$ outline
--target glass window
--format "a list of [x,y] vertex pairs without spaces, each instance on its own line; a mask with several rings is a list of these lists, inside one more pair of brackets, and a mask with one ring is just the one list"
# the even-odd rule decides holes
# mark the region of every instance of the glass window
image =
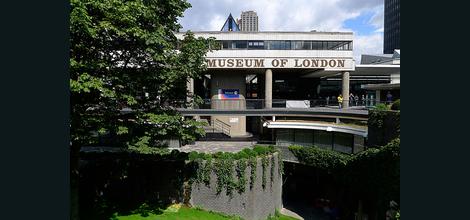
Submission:
[[247,41],[232,41],[232,49],[246,49],[247,47]]
[[346,153],[352,153],[352,146],[354,142],[352,134],[342,133],[336,132],[334,135],[334,143],[333,148],[334,150]]
[[294,134],[295,138],[295,143],[296,145],[307,146],[312,146],[313,144],[313,132],[312,130],[304,129],[296,129]]
[[276,144],[282,146],[289,146],[294,144],[294,130],[292,129],[276,129]]
[[223,50],[224,49],[230,49],[231,47],[231,42],[229,41],[222,41]]
[[292,41],[292,49],[297,50],[303,49],[302,48],[302,41]]
[[303,41],[302,49],[305,50],[311,50],[312,48],[312,46],[311,41]]
[[322,50],[322,42],[317,41],[313,41],[312,44],[312,50]]
[[314,130],[314,145],[321,148],[332,149],[332,143],[333,133],[331,132],[324,131],[318,130]]
[[249,49],[264,49],[264,42],[262,41],[249,41],[248,46]]

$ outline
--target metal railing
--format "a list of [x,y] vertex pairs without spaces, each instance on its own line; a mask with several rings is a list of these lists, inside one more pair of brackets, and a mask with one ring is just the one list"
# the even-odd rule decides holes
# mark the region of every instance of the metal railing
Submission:
[[230,134],[231,126],[228,124],[218,119],[214,119],[210,121],[214,129],[221,131],[224,134],[230,136]]
[[[189,108],[198,109],[228,109],[232,110],[243,109],[265,109],[268,104],[273,108],[303,108],[326,107],[337,107],[340,105],[336,99],[320,99],[300,100],[278,99],[269,100],[263,99],[205,99],[198,103],[193,103]],[[349,100],[349,107],[372,107],[380,103],[384,103],[389,104],[389,102],[382,101],[378,101],[374,99],[365,99],[363,100]],[[187,108],[182,106],[179,108]]]

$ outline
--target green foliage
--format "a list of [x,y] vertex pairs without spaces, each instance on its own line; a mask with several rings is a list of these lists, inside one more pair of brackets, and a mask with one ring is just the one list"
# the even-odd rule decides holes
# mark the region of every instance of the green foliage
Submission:
[[256,157],[252,157],[248,159],[248,164],[250,167],[250,189],[252,189],[254,185],[254,183],[256,179],[257,162],[257,161]]
[[375,108],[377,110],[382,110],[382,111],[386,110],[390,110],[390,106],[383,103],[380,103],[376,105]]
[[213,170],[217,177],[217,183],[216,188],[217,194],[220,194],[223,188],[227,189],[226,190],[226,194],[228,195],[232,195],[232,191],[235,187],[236,185],[235,181],[233,177],[233,170],[234,162],[233,158],[222,158],[224,159],[219,159],[214,162]]
[[273,155],[269,158],[271,158],[270,170],[270,174],[271,180],[270,182],[272,187],[272,184],[274,180],[275,164],[275,157]]
[[[241,151],[236,153],[224,152],[218,152],[214,154],[209,154],[194,152],[189,153],[189,160],[196,163],[196,168],[195,183],[205,183],[208,187],[210,180],[210,173],[213,172],[217,177],[217,186],[216,190],[219,194],[224,188],[227,195],[232,195],[234,188],[240,194],[244,192],[246,187],[247,182],[245,173],[248,166],[250,167],[250,189],[252,189],[256,178],[257,158],[261,158],[263,170],[263,189],[266,185],[266,176],[268,163],[270,163],[269,156],[278,151],[272,146],[254,146],[253,149],[246,148]],[[274,166],[272,166],[271,173],[271,179],[274,180]],[[275,158],[272,155],[271,158]]]
[[329,172],[345,167],[351,158],[351,156],[335,151],[328,149],[324,149],[316,147],[289,146],[289,149],[298,159],[301,163],[316,167],[317,168],[325,170]]
[[283,175],[284,173],[284,163],[282,159],[281,151],[279,151],[278,154],[278,172],[279,176]]
[[292,146],[288,149],[298,158],[300,163],[333,173],[346,185],[351,187],[358,196],[371,195],[376,199],[378,206],[383,208],[387,206],[387,202],[392,200],[399,201],[400,175],[400,139],[398,138],[393,140],[383,147],[377,148],[371,148],[354,155],[344,154],[315,147],[308,147]]
[[398,99],[394,101],[391,106],[391,110],[400,110],[400,99]]
[[369,136],[368,142],[370,146],[380,146],[385,145],[392,140],[399,137],[400,131],[400,111],[389,110],[385,111],[379,110],[369,110],[368,128]]
[[266,178],[267,168],[269,161],[268,157],[263,157],[261,158],[262,164],[262,188],[265,189],[266,185]]
[[235,162],[237,163],[236,167],[236,175],[238,179],[236,186],[238,193],[240,194],[244,192],[246,187],[246,176],[245,174],[247,166],[247,159],[241,159]]
[[[114,136],[111,144],[116,146],[131,147],[136,145],[157,146],[158,140],[169,138],[179,138],[183,141],[191,141],[203,133],[201,126],[192,120],[182,120],[180,115],[170,107],[171,100],[185,100],[187,78],[200,78],[206,69],[204,57],[214,39],[195,38],[191,32],[187,32],[182,40],[178,40],[174,33],[181,28],[177,20],[190,5],[186,0],[158,0],[152,1],[130,0],[126,1],[114,0],[95,1],[91,0],[70,0],[70,51],[71,141],[73,147],[78,148],[83,145],[98,144],[98,139],[93,131]],[[124,114],[120,111],[126,106],[132,109],[131,114]],[[148,141],[141,141],[144,136]]]

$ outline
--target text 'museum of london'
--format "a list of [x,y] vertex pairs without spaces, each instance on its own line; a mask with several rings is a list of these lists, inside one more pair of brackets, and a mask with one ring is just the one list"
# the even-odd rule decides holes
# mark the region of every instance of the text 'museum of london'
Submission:
[[328,68],[340,68],[345,67],[345,59],[270,59],[255,59],[251,58],[247,59],[245,58],[241,59],[233,58],[223,59],[218,58],[214,59],[206,59],[206,61],[208,68],[222,68],[226,67],[231,68],[253,68],[276,67],[282,67],[305,68],[325,67]]

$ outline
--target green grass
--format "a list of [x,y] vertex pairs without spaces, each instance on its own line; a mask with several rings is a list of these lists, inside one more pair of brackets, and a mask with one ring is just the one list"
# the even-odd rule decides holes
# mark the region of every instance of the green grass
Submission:
[[280,215],[280,217],[276,220],[299,220],[297,218],[289,217],[291,216]]
[[158,220],[179,220],[183,219],[188,220],[236,220],[240,219],[236,217],[231,217],[216,213],[192,208],[185,207],[181,207],[178,212],[169,212],[165,211],[161,214],[156,215],[156,214],[151,213],[146,217],[141,216],[140,214],[136,214],[125,216],[117,216],[117,220]]
[[[203,210],[199,209],[185,207],[181,207],[178,212],[171,212],[165,211],[161,214],[156,214],[150,213],[148,216],[144,217],[139,214],[136,214],[124,216],[118,216],[114,219],[121,220],[184,220],[239,220],[242,218],[230,216],[226,216],[221,214]],[[282,215],[278,217],[271,218],[271,220],[296,220],[298,219]]]

